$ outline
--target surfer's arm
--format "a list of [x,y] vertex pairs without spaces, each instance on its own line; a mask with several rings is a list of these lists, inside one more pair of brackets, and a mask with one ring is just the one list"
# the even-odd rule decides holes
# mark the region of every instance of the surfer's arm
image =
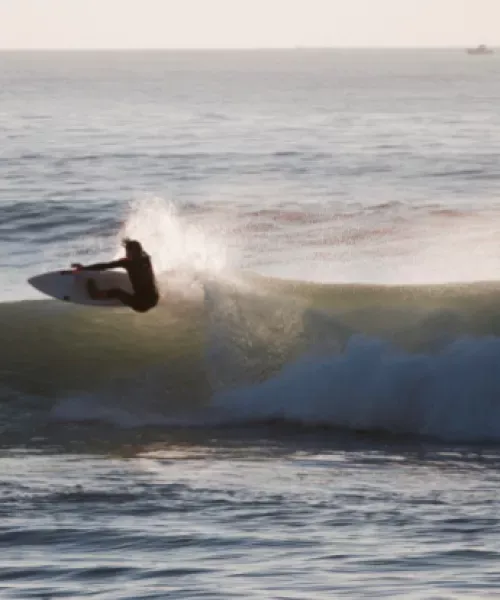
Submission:
[[125,268],[125,260],[121,259],[121,260],[114,261],[106,263],[96,263],[91,265],[83,266],[78,264],[78,270],[89,271],[100,271],[117,268]]

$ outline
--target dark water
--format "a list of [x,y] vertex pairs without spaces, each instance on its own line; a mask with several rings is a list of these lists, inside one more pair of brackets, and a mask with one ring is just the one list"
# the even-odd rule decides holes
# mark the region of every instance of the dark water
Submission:
[[[472,58],[461,52],[276,51],[272,52],[1,53],[0,68],[0,225],[2,302],[0,306],[1,598],[334,598],[338,597],[485,598],[498,595],[499,524],[497,499],[500,429],[498,241],[499,58]],[[139,236],[154,259],[164,296],[158,310],[143,316],[120,310],[84,309],[44,299],[25,282],[29,276],[79,260],[92,261],[117,255],[121,235]]]

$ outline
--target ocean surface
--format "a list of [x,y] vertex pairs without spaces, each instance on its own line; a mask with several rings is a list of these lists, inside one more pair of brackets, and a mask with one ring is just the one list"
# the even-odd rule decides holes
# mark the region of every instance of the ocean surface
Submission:
[[[282,51],[0,53],[0,599],[94,598],[99,600],[174,599],[497,598],[500,593],[500,157],[500,55],[472,57],[461,51],[296,50]],[[122,236],[138,237],[152,257],[163,293],[160,307],[143,316],[124,309],[85,308],[48,299],[27,284],[27,278],[46,271],[120,256]]]

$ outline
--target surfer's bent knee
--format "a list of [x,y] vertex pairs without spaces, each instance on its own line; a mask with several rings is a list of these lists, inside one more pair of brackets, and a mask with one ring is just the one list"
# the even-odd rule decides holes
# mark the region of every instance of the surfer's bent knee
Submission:
[[145,313],[157,306],[159,299],[158,297],[143,299],[145,298],[136,297],[132,305],[133,310],[140,313]]

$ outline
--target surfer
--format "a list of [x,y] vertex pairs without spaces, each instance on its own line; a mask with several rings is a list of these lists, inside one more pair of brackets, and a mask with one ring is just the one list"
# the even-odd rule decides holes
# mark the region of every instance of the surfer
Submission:
[[159,295],[155,277],[150,257],[144,250],[140,242],[126,238],[123,242],[126,254],[125,258],[106,263],[100,263],[84,266],[78,263],[72,264],[72,268],[83,271],[99,271],[117,268],[122,268],[127,271],[133,290],[133,294],[119,288],[114,288],[106,290],[99,290],[93,278],[87,281],[87,290],[90,297],[95,300],[106,299],[117,299],[137,312],[146,312],[156,306],[159,300]]

